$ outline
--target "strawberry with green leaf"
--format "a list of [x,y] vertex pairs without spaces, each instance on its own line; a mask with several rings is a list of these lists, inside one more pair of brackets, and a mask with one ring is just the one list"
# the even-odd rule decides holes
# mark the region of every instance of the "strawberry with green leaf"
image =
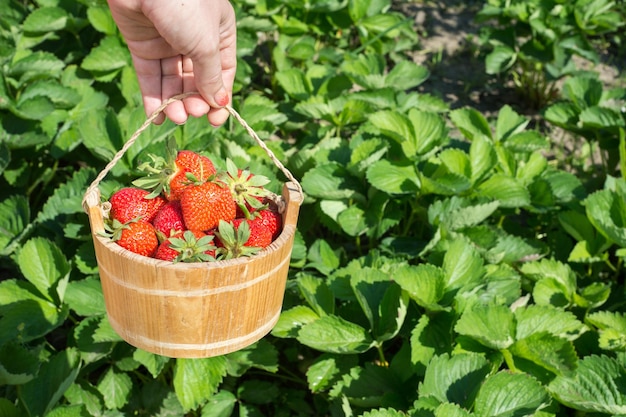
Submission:
[[270,181],[266,176],[252,174],[248,169],[239,169],[231,159],[226,159],[226,172],[222,173],[219,177],[229,188],[237,205],[238,217],[244,217],[250,219],[253,212],[267,206],[264,202],[265,198],[269,196],[270,192],[265,187]]
[[134,253],[145,256],[152,257],[156,250],[159,244],[156,232],[152,224],[142,220],[133,220],[126,223],[122,223],[115,219],[110,222],[105,222],[105,234],[120,246]]
[[273,240],[271,231],[263,222],[261,217],[250,220],[243,218],[238,218],[230,222],[221,221],[216,232],[219,242],[218,253],[221,259],[230,259],[239,257],[252,255],[271,244]]
[[144,177],[136,179],[132,184],[151,191],[151,195],[163,195],[168,201],[178,200],[181,198],[183,190],[195,181],[205,181],[216,174],[216,169],[211,159],[205,156],[189,150],[177,150],[176,144],[174,139],[169,139],[167,146],[167,158],[153,155],[149,155],[152,161],[141,164],[138,169],[146,174]]
[[235,219],[237,206],[229,189],[223,183],[209,180],[205,182],[197,182],[187,187],[182,194],[180,201],[182,212],[186,227],[191,230],[207,231],[218,226],[220,220],[229,221]]
[[157,259],[175,262],[198,262],[215,261],[216,252],[216,248],[213,243],[214,236],[198,231],[185,230],[178,233],[168,238],[159,245],[154,256]]
[[134,187],[124,187],[117,191],[110,197],[109,202],[111,205],[109,216],[113,219],[117,220],[121,223],[127,223],[136,219],[140,219],[147,222],[151,222],[157,214],[161,207],[167,203],[165,199],[159,196],[151,197],[148,191]]

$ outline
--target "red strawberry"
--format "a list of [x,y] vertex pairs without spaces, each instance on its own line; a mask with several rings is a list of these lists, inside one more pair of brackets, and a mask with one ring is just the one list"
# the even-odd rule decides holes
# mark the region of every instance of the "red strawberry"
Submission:
[[180,201],[168,201],[159,211],[152,222],[156,230],[167,237],[172,236],[173,233],[185,230],[185,228]]
[[191,230],[196,230],[207,231],[214,228],[218,225],[220,220],[230,221],[234,219],[236,214],[236,205],[228,188],[215,182],[209,181],[199,184],[195,184],[188,187],[184,190],[180,201],[184,220],[187,228]]
[[220,176],[220,181],[223,181],[229,188],[237,205],[238,213],[238,217],[252,218],[251,213],[264,207],[264,199],[270,192],[263,187],[271,181],[267,177],[260,175],[254,175],[248,170],[242,170],[237,168],[233,162],[229,158],[226,162],[227,172]]
[[113,234],[112,239],[120,246],[128,250],[141,255],[151,257],[157,249],[158,241],[154,227],[150,223],[141,220],[134,221],[124,224],[114,221],[113,224]]
[[215,260],[215,247],[212,242],[213,237],[202,232],[186,230],[188,231],[178,233],[170,237],[161,243],[156,251],[154,257],[158,259],[177,262],[179,261],[188,262],[198,262]]
[[149,194],[148,191],[139,188],[131,187],[125,187],[115,192],[108,201],[111,203],[110,218],[117,220],[121,223],[126,223],[135,219],[140,219],[147,222],[151,222],[154,218],[159,210],[167,202],[162,197],[158,196],[151,198],[147,198]]
[[272,232],[263,221],[263,217],[257,217],[251,220],[243,219],[235,219],[233,222],[234,227],[238,229],[243,222],[247,222],[250,230],[249,238],[245,241],[244,246],[265,248],[272,243]]
[[169,189],[170,193],[168,197],[169,200],[180,200],[183,191],[192,181],[189,177],[190,174],[195,181],[205,181],[215,174],[216,170],[212,162],[208,157],[200,155],[191,151],[183,150],[178,152],[175,163],[179,170],[170,178]]
[[212,161],[207,157],[188,150],[177,151],[175,139],[169,139],[167,146],[167,159],[153,155],[149,155],[152,161],[142,164],[138,169],[146,173],[145,177],[136,180],[132,183],[139,187],[147,189],[152,191],[152,195],[157,195],[161,194],[171,201],[180,199],[183,190],[194,181],[205,181],[217,173]]
[[282,216],[276,210],[270,209],[263,209],[256,212],[257,216],[251,221],[257,222],[261,222],[270,232],[272,236],[272,240],[276,239],[282,230]]

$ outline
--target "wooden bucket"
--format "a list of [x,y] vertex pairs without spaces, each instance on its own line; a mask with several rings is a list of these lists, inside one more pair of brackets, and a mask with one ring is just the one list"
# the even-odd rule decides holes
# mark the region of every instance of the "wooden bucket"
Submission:
[[[193,263],[172,263],[135,254],[121,247],[109,239],[100,235],[104,230],[104,210],[100,199],[99,182],[113,166],[114,158],[87,190],[83,203],[89,217],[108,318],[113,328],[125,341],[134,346],[159,355],[181,358],[197,358],[217,356],[239,350],[257,341],[270,332],[280,316],[299,211],[303,198],[301,187],[290,175],[292,181],[284,184],[281,196],[277,196],[283,219],[283,229],[277,239],[268,247],[253,256],[222,261]],[[147,126],[177,96],[166,102],[143,126]],[[248,129],[247,125],[230,106],[229,111]],[[130,146],[127,141],[119,156]],[[262,144],[272,159],[276,162],[271,152]]]

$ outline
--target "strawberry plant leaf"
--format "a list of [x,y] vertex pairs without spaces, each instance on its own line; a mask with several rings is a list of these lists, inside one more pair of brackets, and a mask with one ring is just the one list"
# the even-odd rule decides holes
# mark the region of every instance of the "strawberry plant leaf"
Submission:
[[487,138],[492,139],[491,129],[487,120],[480,112],[472,108],[464,108],[453,110],[449,113],[449,117],[452,122],[463,134],[467,139],[472,140],[476,136],[481,135]]
[[408,117],[400,113],[392,111],[381,111],[371,115],[369,121],[385,135],[401,145],[405,157],[411,159],[415,157],[418,151],[417,146],[417,136],[414,125]]
[[372,186],[388,194],[414,194],[419,192],[421,183],[414,165],[402,165],[385,160],[375,161],[367,170],[366,173],[367,179]]
[[524,132],[531,120],[519,115],[510,105],[505,105],[499,110],[496,122],[495,133],[495,138],[497,142],[503,142],[512,136]]
[[303,305],[298,305],[282,312],[277,323],[274,327],[271,332],[273,336],[281,338],[296,337],[298,330],[304,325],[316,321],[320,316],[310,308]]
[[309,323],[304,324],[298,332],[297,340],[301,343],[312,348],[323,352],[336,353],[360,353],[369,350],[373,345],[373,341],[367,330],[356,324],[348,321],[338,316],[328,315]]
[[626,413],[626,372],[623,367],[616,359],[593,354],[585,357],[579,361],[579,365],[573,376],[558,376],[547,386],[550,393],[562,404],[580,411],[622,415]]
[[344,375],[349,373],[350,368],[356,367],[358,363],[356,355],[343,355],[321,354],[307,370],[306,375],[309,388],[312,392],[319,392],[328,389]]
[[261,369],[268,372],[275,373],[278,371],[278,352],[275,346],[263,339],[249,346],[237,351],[229,353],[227,357],[228,376],[242,376],[248,369],[253,368]]
[[316,167],[306,172],[302,179],[301,184],[307,194],[313,197],[334,200],[352,198],[363,199],[362,194],[360,191],[361,185],[354,179],[351,176],[345,167],[337,163],[327,163]]
[[508,350],[516,357],[527,360],[551,372],[556,375],[572,375],[578,364],[578,358],[573,343],[565,339],[546,332],[536,332],[525,338],[517,340]]
[[80,67],[91,72],[99,79],[103,81],[107,80],[111,78],[111,73],[115,73],[126,66],[130,65],[130,56],[127,48],[124,47],[117,36],[108,36],[103,38],[99,45],[93,48],[83,60]]
[[491,366],[487,360],[481,355],[473,353],[461,353],[452,356],[445,354],[433,357],[426,370],[423,381],[419,385],[418,390],[420,397],[433,397],[441,403],[450,402],[465,407],[471,406],[483,380],[490,372]]
[[488,74],[501,74],[511,69],[517,60],[517,54],[513,49],[506,45],[497,45],[487,56],[485,60],[486,72]]
[[626,346],[626,314],[618,312],[598,311],[588,315],[585,320],[590,324],[596,327],[599,331],[599,344],[602,349],[619,351],[624,349]]
[[483,136],[476,136],[472,141],[470,147],[469,158],[471,166],[471,172],[470,177],[472,184],[476,184],[484,180],[486,177],[497,164],[497,155],[492,143]]
[[4,254],[4,250],[15,238],[19,236],[21,232],[25,230],[30,220],[30,208],[27,198],[19,194],[15,194],[0,202],[0,253]]
[[315,268],[322,273],[326,275],[330,274],[334,270],[339,267],[340,262],[339,258],[327,241],[318,239],[310,247],[307,257],[310,262],[307,265]]
[[515,342],[515,317],[509,308],[503,305],[476,305],[464,310],[455,327],[455,331],[462,335],[473,338],[486,347],[497,350],[509,348]]
[[68,305],[70,309],[74,311],[78,314],[86,317],[105,314],[106,312],[101,284],[99,279],[95,278],[87,278],[80,280],[73,280],[69,282],[65,294],[64,302]]
[[286,69],[276,72],[275,78],[278,83],[284,90],[288,96],[300,101],[307,99],[311,95],[312,87],[309,80],[308,80],[303,72],[295,68],[289,68],[291,69]]
[[516,335],[517,339],[523,339],[535,333],[547,332],[555,336],[567,339],[571,341],[575,340],[588,330],[588,327],[583,324],[573,313],[552,306],[544,305],[530,305],[523,308],[519,308],[514,311],[517,324],[516,329]]
[[125,373],[117,371],[114,367],[109,367],[105,372],[98,382],[97,387],[98,391],[102,394],[106,406],[111,409],[120,409],[128,402],[132,386],[132,381],[129,375]]
[[363,312],[369,323],[372,330],[376,327],[378,316],[378,309],[382,299],[386,291],[389,287],[391,283],[387,275],[379,270],[367,267],[362,269],[360,274],[351,276],[350,283],[352,290]]
[[62,397],[64,392],[75,380],[80,370],[80,356],[78,351],[73,348],[68,348],[55,354],[47,361],[42,364],[36,378],[21,386],[19,391],[19,395],[21,400],[28,412],[29,416],[43,417],[53,408]]
[[108,7],[96,6],[92,6],[87,9],[87,17],[91,25],[97,30],[102,33],[106,35],[115,35],[117,31],[117,27]]
[[547,121],[557,126],[569,129],[573,126],[576,126],[579,118],[579,110],[574,103],[566,102],[561,102],[559,103],[555,103],[546,108],[543,115]]
[[624,127],[625,123],[623,118],[619,111],[608,108],[594,106],[583,109],[580,115],[580,120],[585,128],[592,128],[607,129],[613,127]]
[[393,88],[399,91],[405,91],[416,87],[423,83],[430,77],[430,73],[428,69],[411,61],[404,60],[400,62],[391,69],[385,78],[385,85]]
[[92,316],[81,321],[73,330],[73,337],[76,343],[76,347],[80,350],[81,358],[86,364],[93,363],[103,358],[107,355],[110,354],[113,348],[113,344],[108,342],[101,342],[96,340],[93,333],[98,329],[101,319],[99,316]]
[[374,331],[375,340],[381,342],[393,339],[399,332],[403,325],[406,317],[409,303],[409,295],[393,282],[385,292],[378,308],[378,319]]
[[530,195],[527,189],[516,179],[500,174],[495,174],[478,186],[478,193],[482,196],[498,200],[502,207],[513,208],[522,207],[530,205]]
[[238,400],[234,394],[226,390],[220,390],[209,398],[207,404],[203,407],[201,417],[227,417],[231,416]]
[[411,298],[419,305],[430,311],[438,311],[445,308],[438,304],[444,295],[445,287],[445,278],[444,271],[439,267],[429,264],[422,264],[418,265],[404,265],[396,269],[394,276],[394,281],[398,283],[401,288],[408,293]]
[[338,223],[342,229],[347,235],[356,237],[362,235],[368,230],[368,226],[366,222],[366,211],[361,208],[357,205],[353,205],[340,212],[337,218]]
[[5,385],[18,385],[26,383],[34,378],[37,374],[40,366],[39,359],[34,352],[28,349],[23,345],[16,341],[11,341],[0,346],[0,384]]
[[44,238],[37,237],[31,239],[24,244],[17,255],[17,261],[21,271],[25,278],[31,282],[44,297],[51,301],[63,301],[66,286],[69,279],[70,267],[69,263],[60,248],[52,242]]
[[334,314],[335,308],[335,297],[331,290],[325,281],[308,274],[301,274],[296,281],[301,294],[310,307],[316,312],[319,317],[329,314]]
[[143,365],[153,377],[153,378],[157,378],[169,363],[171,360],[170,358],[163,356],[154,354],[146,351],[142,349],[136,349],[133,353],[133,359]]
[[176,395],[185,411],[194,409],[208,401],[213,394],[217,392],[218,387],[227,371],[226,360],[224,357],[218,356],[216,357],[197,359],[177,359],[174,368],[173,384]]
[[374,409],[366,412],[361,415],[363,417],[402,417],[406,415],[406,414],[402,412],[392,408],[385,408],[381,409]]
[[388,368],[370,363],[366,363],[364,367],[356,367],[351,370],[349,374],[344,375],[341,382],[336,385],[333,389],[339,391],[348,398],[353,404],[368,407],[379,407],[388,399],[393,398],[393,402],[399,402],[399,407],[404,408],[408,405],[404,399],[409,392],[396,375]]
[[624,201],[624,196],[611,190],[605,189],[596,192],[590,195],[583,201],[586,211],[587,216],[596,229],[607,238],[623,247],[626,246],[626,215],[620,214],[621,209],[622,213],[626,213],[626,204]]
[[0,398],[0,415],[7,417],[22,417],[22,413],[9,399],[5,398]]
[[500,371],[486,379],[478,392],[474,406],[474,413],[478,416],[485,417],[489,416],[512,417],[519,415],[526,415],[530,410],[535,411],[546,407],[549,403],[549,398],[546,389],[537,381],[528,375],[523,373],[515,374],[504,371]]
[[22,28],[25,32],[36,33],[43,33],[57,31],[65,28],[68,20],[68,13],[63,9],[59,7],[40,7],[29,14],[22,24]]
[[445,285],[447,291],[458,289],[473,282],[480,280],[484,274],[484,262],[482,258],[473,246],[467,241],[462,239],[452,241],[446,251],[442,267],[445,277]]
[[470,417],[474,415],[458,405],[453,403],[445,402],[438,406],[434,411],[434,417]]
[[49,78],[54,78],[60,75],[61,71],[65,67],[65,63],[58,58],[54,54],[47,52],[36,52],[27,55],[13,63],[9,70],[8,74],[12,77],[17,77],[19,85],[23,85],[34,79]]

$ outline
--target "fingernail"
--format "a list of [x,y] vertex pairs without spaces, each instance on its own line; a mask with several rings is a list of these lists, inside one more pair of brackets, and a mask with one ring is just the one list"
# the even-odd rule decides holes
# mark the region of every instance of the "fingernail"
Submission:
[[229,102],[229,96],[227,92],[223,89],[222,89],[216,94],[215,98],[216,102],[219,106],[226,106]]

